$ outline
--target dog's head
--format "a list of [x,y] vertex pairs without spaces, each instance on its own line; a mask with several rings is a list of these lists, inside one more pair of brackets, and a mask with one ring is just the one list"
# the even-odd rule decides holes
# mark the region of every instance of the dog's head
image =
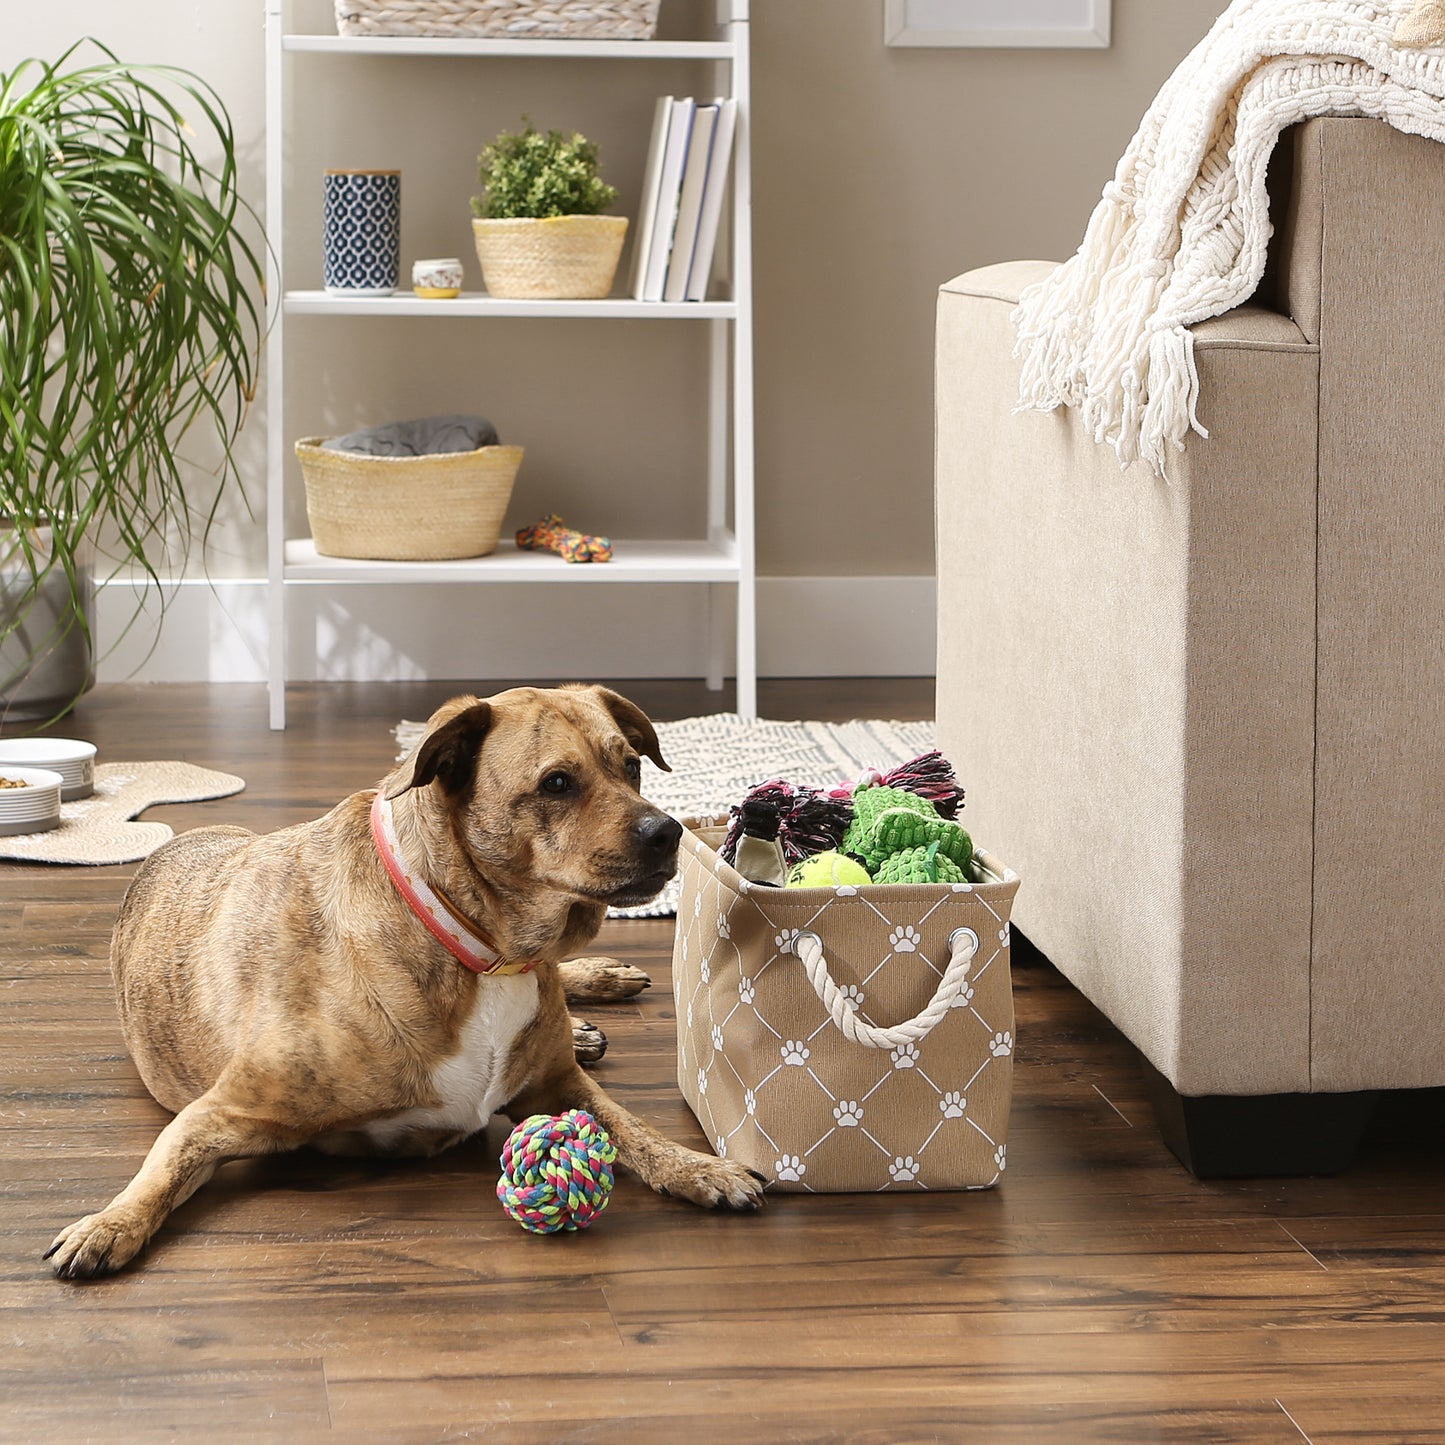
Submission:
[[414,789],[428,789],[428,803],[447,814],[455,837],[487,881],[508,888],[546,887],[590,903],[629,906],[653,898],[675,871],[681,825],[640,797],[641,756],[667,771],[653,724],[638,706],[604,687],[572,685],[557,690],[517,688],[482,701],[471,696],[454,699],[435,712],[415,753],[386,781],[388,797]]

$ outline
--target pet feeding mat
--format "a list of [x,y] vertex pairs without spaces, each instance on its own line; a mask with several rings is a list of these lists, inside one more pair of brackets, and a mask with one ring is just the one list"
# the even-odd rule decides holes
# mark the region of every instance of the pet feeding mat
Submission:
[[152,805],[206,800],[229,796],[245,789],[243,778],[175,761],[104,763],[95,766],[95,794],[85,799],[61,804],[61,825],[51,831],[0,838],[0,858],[25,862],[94,865],[139,861],[175,835],[171,827],[161,823],[142,823],[130,821]]

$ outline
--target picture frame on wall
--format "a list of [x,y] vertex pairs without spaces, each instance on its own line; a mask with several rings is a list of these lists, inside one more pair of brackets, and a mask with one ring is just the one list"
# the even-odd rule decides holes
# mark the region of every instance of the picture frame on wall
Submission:
[[889,47],[1062,47],[1107,48],[1110,43],[1111,0],[884,0],[884,39]]

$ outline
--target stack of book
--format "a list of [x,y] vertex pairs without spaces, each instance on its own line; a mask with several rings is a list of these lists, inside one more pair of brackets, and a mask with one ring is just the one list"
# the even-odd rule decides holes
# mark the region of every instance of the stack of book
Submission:
[[677,302],[705,300],[714,252],[736,122],[736,100],[723,98],[708,102],[662,96],[656,107],[634,254],[632,294],[636,300]]

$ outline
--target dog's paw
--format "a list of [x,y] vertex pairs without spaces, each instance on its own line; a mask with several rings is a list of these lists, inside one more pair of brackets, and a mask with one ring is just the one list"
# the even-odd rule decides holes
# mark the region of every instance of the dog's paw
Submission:
[[571,1021],[575,1054],[579,1063],[586,1064],[601,1061],[607,1050],[607,1039],[604,1032],[589,1022],[574,1017]]
[[82,1218],[61,1231],[44,1256],[58,1277],[65,1279],[86,1279],[106,1276],[119,1270],[139,1253],[151,1232],[123,1210],[108,1210]]
[[703,1207],[754,1212],[763,1206],[765,1177],[733,1161],[680,1150],[677,1156],[652,1184],[659,1193],[686,1200]]
[[609,957],[599,956],[576,959],[564,962],[558,966],[567,996],[572,1001],[592,1003],[615,1002],[633,998],[651,985],[651,979],[645,972],[631,965]]

